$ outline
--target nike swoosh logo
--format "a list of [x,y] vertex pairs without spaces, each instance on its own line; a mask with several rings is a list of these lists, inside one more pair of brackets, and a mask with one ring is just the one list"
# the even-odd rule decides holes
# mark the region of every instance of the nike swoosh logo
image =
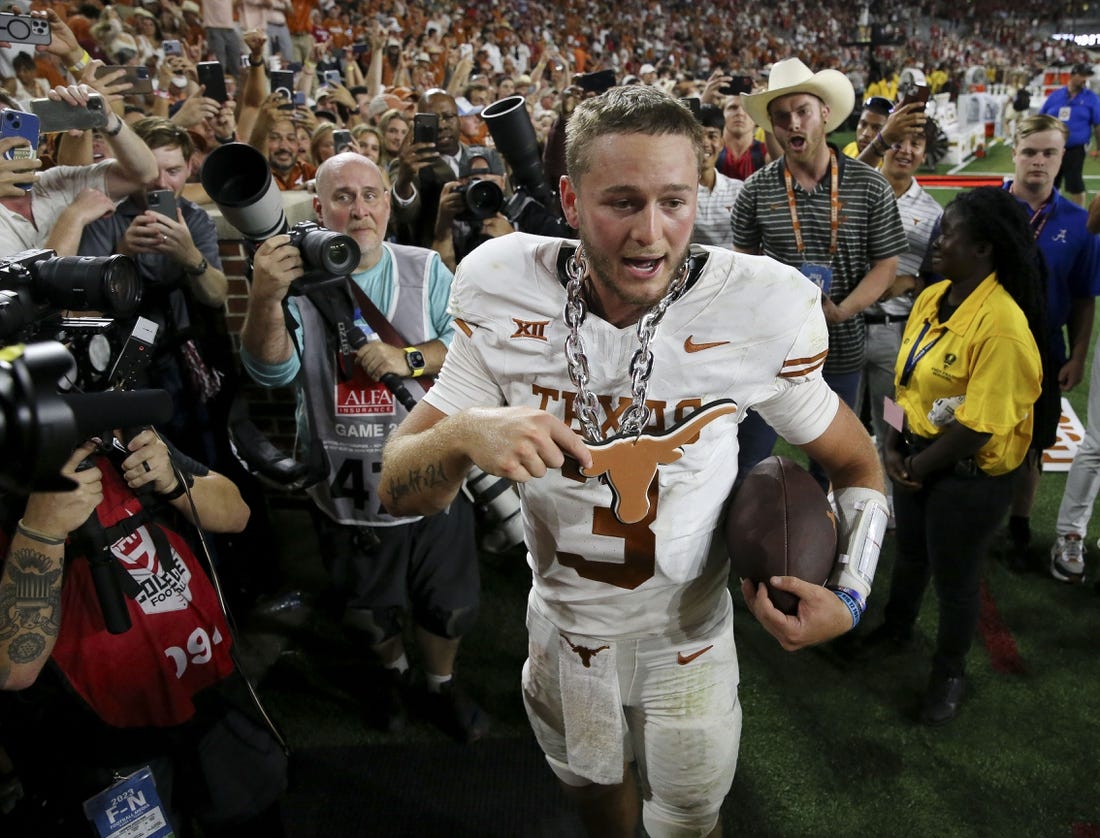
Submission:
[[692,334],[686,338],[684,345],[684,350],[689,353],[693,353],[725,345],[729,344],[731,341],[719,341],[700,343],[694,343]]
[[681,651],[677,656],[677,663],[680,665],[684,665],[688,664],[708,651],[713,648],[713,644],[686,656]]

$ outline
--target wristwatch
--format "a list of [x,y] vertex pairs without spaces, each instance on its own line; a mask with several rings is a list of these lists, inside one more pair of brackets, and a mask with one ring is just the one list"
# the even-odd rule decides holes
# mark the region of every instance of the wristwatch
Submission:
[[405,347],[404,351],[406,354],[406,361],[413,378],[420,377],[424,372],[426,363],[422,352],[414,347]]
[[207,272],[208,268],[208,261],[204,256],[198,266],[192,267],[185,265],[183,267],[185,273],[191,276],[201,276]]

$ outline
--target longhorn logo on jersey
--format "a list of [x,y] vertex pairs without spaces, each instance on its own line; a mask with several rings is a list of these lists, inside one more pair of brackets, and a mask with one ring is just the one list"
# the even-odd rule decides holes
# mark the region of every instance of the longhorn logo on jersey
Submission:
[[592,468],[582,468],[581,473],[588,477],[604,476],[613,494],[612,510],[618,520],[624,524],[636,523],[646,518],[650,508],[648,490],[660,465],[674,462],[683,456],[683,446],[697,442],[702,429],[721,416],[736,412],[738,406],[731,400],[718,400],[693,413],[687,420],[665,432],[656,434],[641,434],[636,437],[616,437],[597,443],[586,443],[593,458]]

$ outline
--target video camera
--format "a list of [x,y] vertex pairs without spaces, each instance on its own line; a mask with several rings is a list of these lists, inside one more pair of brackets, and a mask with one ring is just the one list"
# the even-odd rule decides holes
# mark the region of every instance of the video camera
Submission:
[[[169,394],[154,389],[138,393],[102,392],[114,387],[131,385],[139,361],[148,356],[153,340],[142,328],[143,319],[135,316],[144,291],[135,263],[128,257],[57,257],[53,250],[35,249],[0,260],[0,444],[5,454],[0,467],[0,491],[65,491],[73,486],[58,474],[74,448],[89,437],[117,427],[133,427],[169,421],[173,413]],[[97,312],[96,316],[71,316],[69,312]]]

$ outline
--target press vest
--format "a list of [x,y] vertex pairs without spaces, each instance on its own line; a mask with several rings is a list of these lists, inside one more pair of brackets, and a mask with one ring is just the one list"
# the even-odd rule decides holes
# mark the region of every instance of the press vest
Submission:
[[[340,348],[330,326],[306,295],[298,299],[299,315],[306,338],[302,361],[302,387],[313,445],[321,444],[328,467],[328,476],[308,490],[316,505],[336,522],[347,525],[396,525],[416,519],[393,517],[380,506],[378,491],[381,469],[381,452],[387,439],[408,413],[384,384],[373,380],[359,365],[339,363]],[[434,338],[427,330],[429,320],[429,283],[433,251],[424,248],[384,244],[392,260],[391,270],[398,288],[391,301],[391,310],[381,312],[409,345],[418,345]],[[417,400],[427,391],[417,379],[405,379],[403,383]],[[318,339],[328,334],[330,340]]]

